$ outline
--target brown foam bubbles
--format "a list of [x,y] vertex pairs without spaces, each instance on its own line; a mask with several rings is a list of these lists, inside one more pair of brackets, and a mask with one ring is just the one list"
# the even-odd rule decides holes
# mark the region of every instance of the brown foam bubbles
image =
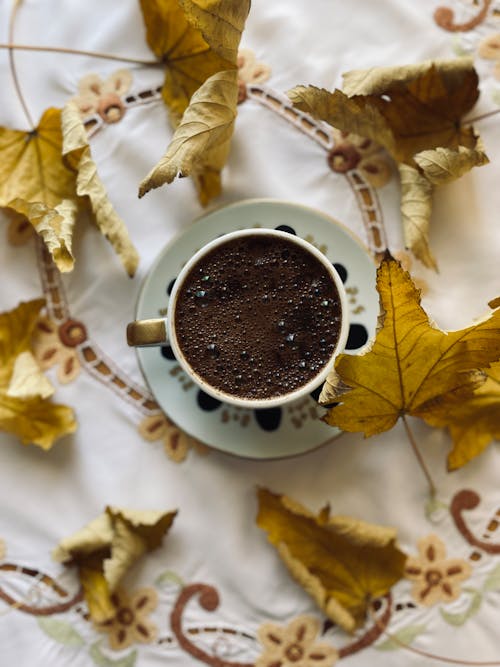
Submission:
[[285,395],[308,383],[324,368],[334,351],[339,335],[342,315],[340,297],[332,277],[323,264],[311,253],[287,238],[261,234],[256,234],[232,239],[216,247],[203,256],[190,271],[177,292],[174,317],[178,345],[186,360],[196,374],[214,388],[236,397],[247,399],[269,399]]

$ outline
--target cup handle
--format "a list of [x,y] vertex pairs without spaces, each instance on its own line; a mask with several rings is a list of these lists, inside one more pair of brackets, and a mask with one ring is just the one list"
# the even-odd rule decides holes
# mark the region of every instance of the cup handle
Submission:
[[161,318],[159,319],[151,319],[135,321],[128,324],[127,329],[127,342],[129,346],[140,347],[156,346],[168,343],[166,319]]

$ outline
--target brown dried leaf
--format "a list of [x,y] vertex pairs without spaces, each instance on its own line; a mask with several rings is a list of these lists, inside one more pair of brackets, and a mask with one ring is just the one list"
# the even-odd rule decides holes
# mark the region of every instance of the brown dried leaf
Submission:
[[256,524],[267,532],[269,541],[274,545],[292,575],[314,599],[325,614],[347,631],[351,631],[363,623],[368,608],[372,600],[386,594],[395,583],[402,578],[406,556],[396,545],[396,529],[369,524],[349,517],[331,517],[327,506],[317,516],[311,513],[295,501],[285,496],[275,494],[265,489],[258,489],[259,509]]

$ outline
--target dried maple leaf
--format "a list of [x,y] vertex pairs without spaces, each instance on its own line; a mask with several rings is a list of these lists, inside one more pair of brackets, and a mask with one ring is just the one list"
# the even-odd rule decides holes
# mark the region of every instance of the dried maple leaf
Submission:
[[493,439],[500,440],[500,360],[485,371],[486,380],[469,398],[456,398],[450,397],[436,405],[426,414],[426,422],[434,426],[448,428],[453,442],[453,447],[448,456],[448,470],[455,470],[461,467],[483,452]]
[[344,75],[344,92],[337,90],[331,92],[311,86],[298,86],[288,93],[297,107],[325,121],[344,132],[352,132],[370,139],[384,146],[403,169],[402,212],[406,244],[425,265],[436,267],[428,246],[427,233],[431,210],[432,187],[456,179],[475,166],[481,166],[488,162],[479,139],[472,127],[461,125],[461,119],[475,104],[479,95],[477,74],[470,59],[459,59],[452,61],[428,62],[405,67],[375,68],[365,71],[353,71]]
[[163,99],[176,118],[180,118],[186,108],[193,93],[211,76],[219,71],[230,69],[234,64],[217,53],[205,40],[201,31],[191,24],[185,11],[177,0],[139,0],[146,29],[146,38],[149,46],[153,52],[165,65],[165,79],[162,90]]
[[[236,66],[238,46],[250,6],[250,0],[144,0],[140,0],[145,22],[148,43],[154,52],[166,64],[166,77],[162,92],[164,100],[171,112],[171,121],[177,126],[183,113],[181,136],[185,141],[187,123],[192,121],[199,125],[193,129],[192,136],[198,131],[200,122],[210,129],[209,152],[195,155],[188,166],[185,158],[183,176],[192,175],[195,181],[200,201],[204,205],[221,192],[220,173],[227,157],[237,104],[233,101],[233,72],[237,71]],[[165,155],[140,186],[140,197],[151,189],[172,181],[177,173],[168,180],[169,170],[164,163],[172,157],[172,147],[180,138],[176,132]],[[220,130],[221,113],[226,116],[229,111],[232,118],[229,129],[223,131],[217,146],[217,131]],[[190,152],[203,148],[205,141],[194,141],[190,143]],[[200,94],[194,100],[193,95],[198,90]],[[196,104],[195,109],[187,105]]]
[[52,403],[48,398],[53,392],[53,388],[39,369],[30,351],[30,341],[41,309],[45,303],[43,299],[20,303],[16,309],[0,314],[0,429],[16,435],[25,444],[35,444],[44,449],[50,449],[55,440],[76,430],[76,423],[73,412],[69,407]]
[[420,293],[414,285],[409,274],[387,253],[377,272],[377,288],[379,295],[381,313],[378,332],[369,350],[358,356],[343,354],[338,357],[334,370],[328,377],[320,397],[322,403],[341,402],[329,411],[324,420],[347,431],[360,431],[369,436],[388,430],[395,424],[399,417],[409,414],[426,419],[432,415],[437,402],[448,396],[463,398],[469,396],[486,379],[477,371],[500,358],[500,307],[473,326],[458,331],[446,332],[439,329],[430,321],[420,304]]
[[[113,214],[113,231],[110,235],[110,239],[115,248],[123,249],[125,243],[117,241],[118,235],[122,241],[127,238],[129,252],[121,255],[128,272],[133,276],[137,263],[137,256],[130,243],[124,226],[114,213],[95,172],[95,166],[90,159],[90,150],[83,135],[76,130],[77,121],[69,119],[70,113],[66,112],[65,131],[71,133],[63,149],[63,134],[61,124],[61,110],[52,108],[45,111],[37,128],[29,132],[0,127],[0,206],[13,210],[26,217],[44,241],[56,264],[61,271],[69,271],[73,268],[72,237],[78,211],[90,199],[96,220],[104,233],[108,234],[110,228],[102,229],[103,215]],[[120,235],[116,232],[117,225],[121,225]]]
[[326,615],[347,631],[352,631],[364,621],[368,607],[373,599],[386,594],[393,585],[403,577],[406,556],[396,545],[396,529],[366,523],[349,517],[339,516],[330,516],[328,505],[316,516],[291,499],[260,488],[258,494],[259,505],[257,525],[267,532],[269,541],[276,547],[280,556],[294,577],[314,599]]
[[56,561],[77,566],[82,586],[92,620],[97,623],[105,622],[113,618],[116,612],[112,599],[112,595],[127,572],[137,559],[147,552],[159,547],[164,536],[171,527],[177,512],[137,511],[107,507],[104,513],[92,521],[75,534],[62,540],[53,552],[53,557]]
[[165,183],[170,183],[179,175],[184,176],[193,175],[197,184],[202,204],[206,204],[211,198],[220,194],[220,172],[225,163],[229,152],[236,114],[238,88],[236,70],[217,73],[204,83],[193,96],[180,124],[164,156],[140,185],[139,196],[143,196],[146,192]]

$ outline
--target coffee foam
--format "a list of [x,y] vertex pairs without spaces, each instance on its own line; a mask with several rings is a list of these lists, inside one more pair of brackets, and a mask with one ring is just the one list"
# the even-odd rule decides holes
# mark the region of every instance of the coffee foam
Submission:
[[288,239],[262,235],[235,238],[205,254],[188,274],[178,291],[174,317],[178,344],[187,362],[198,376],[211,386],[230,395],[247,399],[268,399],[288,394],[306,384],[322,370],[333,352],[339,335],[342,312],[338,292],[330,274],[314,255]]

